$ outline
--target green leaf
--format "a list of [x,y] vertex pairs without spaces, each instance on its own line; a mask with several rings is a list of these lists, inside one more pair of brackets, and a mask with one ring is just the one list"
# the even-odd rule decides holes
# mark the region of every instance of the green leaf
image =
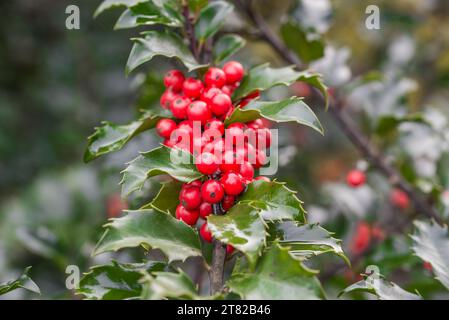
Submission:
[[207,5],[209,1],[207,0],[190,0],[188,1],[189,9],[195,12],[197,12],[203,8],[203,7]]
[[289,21],[281,26],[281,35],[287,47],[293,51],[301,60],[307,63],[320,58],[324,56],[324,43],[322,39],[319,35],[315,33],[311,34],[292,21]]
[[254,267],[260,254],[265,244],[266,233],[265,229],[265,225],[259,214],[259,210],[246,204],[237,204],[230,209],[225,215],[211,215],[207,218],[209,230],[211,231],[214,237],[225,243],[230,244],[245,254],[250,265]]
[[92,268],[90,272],[86,273],[81,279],[77,293],[84,295],[86,299],[111,300],[117,300],[134,298],[138,298],[142,293],[142,285],[138,282],[143,276],[145,272],[149,272],[162,271],[166,268],[166,264],[162,262],[151,261],[144,263],[126,264],[112,261],[112,264],[96,266]]
[[132,28],[143,25],[163,25],[171,27],[183,27],[183,18],[179,15],[176,3],[169,1],[160,2],[156,1],[146,1],[146,2],[138,4],[129,8],[121,15],[114,28],[115,29],[119,29]]
[[416,113],[414,114],[408,114],[404,116],[399,116],[391,114],[383,116],[378,119],[375,130],[378,135],[385,135],[396,129],[400,124],[408,122],[412,122],[424,124],[428,124],[428,123],[421,113]]
[[90,136],[88,138],[88,145],[84,155],[84,161],[87,162],[91,161],[102,155],[122,149],[132,138],[144,131],[154,128],[159,120],[167,116],[148,111],[138,120],[126,125],[117,125],[110,122],[103,122],[103,126],[95,128],[95,132]]
[[372,277],[375,275],[370,275],[364,280],[359,281],[344,289],[339,295],[341,295],[353,292],[364,292],[368,293],[373,294],[380,300],[422,300],[421,296],[406,291],[394,283],[390,282],[386,280],[380,275],[375,279]]
[[[176,179],[183,182],[190,182],[198,179],[202,177],[202,174],[198,172],[192,158],[191,154],[180,149],[172,149],[165,146],[162,146],[147,152],[143,153],[129,163],[127,168],[123,172],[123,177],[121,182],[122,188],[122,193],[124,196],[128,195],[134,191],[142,189],[147,179],[151,177],[163,174],[167,174]],[[175,163],[175,160],[180,163]]]
[[165,213],[149,209],[150,210],[142,210],[128,211],[127,215],[121,218],[113,219],[105,226],[107,229],[94,250],[93,255],[97,255],[109,251],[116,251],[123,248],[134,247],[144,245],[156,249],[160,249],[167,257],[169,261],[179,260],[183,261],[191,256],[201,256],[201,250],[199,238],[197,232],[192,228],[186,224]]
[[301,98],[295,97],[291,97],[287,99],[279,101],[260,101],[254,100],[244,107],[244,109],[236,108],[231,115],[225,122],[226,125],[236,122],[245,122],[254,120],[262,117],[275,122],[295,122],[309,127],[323,134],[323,127],[313,111],[311,109]]
[[40,294],[40,289],[28,275],[29,271],[30,271],[31,267],[27,267],[24,271],[23,273],[18,279],[10,281],[4,283],[0,283],[0,296],[12,291],[20,288],[25,289],[32,292]]
[[441,226],[434,222],[415,221],[414,224],[416,228],[415,233],[411,236],[413,240],[413,245],[412,249],[416,255],[420,257],[423,261],[428,262],[432,265],[432,268],[437,280],[439,280],[445,287],[449,289],[449,236],[447,226]]
[[179,269],[178,273],[168,272],[155,272],[151,274],[146,274],[141,282],[144,289],[140,298],[150,300],[169,299],[197,299],[199,298],[196,286],[195,285],[188,275]]
[[217,64],[222,61],[225,60],[234,54],[244,46],[246,42],[243,38],[237,35],[232,34],[228,34],[221,37],[215,44],[213,50],[213,55],[215,63]]
[[282,235],[282,240],[280,240],[280,244],[290,246],[290,253],[296,257],[309,259],[308,258],[325,253],[334,253],[343,258],[346,263],[350,265],[349,260],[344,253],[341,246],[341,240],[332,237],[332,234],[317,224],[305,225],[298,226],[297,223],[288,221],[276,226]]
[[324,293],[320,284],[313,271],[307,268],[289,254],[288,250],[279,246],[275,243],[263,256],[258,263],[255,272],[233,274],[227,285],[231,291],[240,295],[243,299],[258,300],[299,300],[324,299]]
[[116,7],[129,7],[137,5],[139,3],[149,1],[147,0],[104,0],[99,6],[96,10],[94,14],[94,17],[96,17],[105,11]]
[[233,9],[233,6],[229,3],[225,1],[215,1],[211,2],[201,10],[197,21],[195,27],[195,34],[198,39],[202,42],[211,37],[221,28],[225,21],[229,16]]
[[284,183],[280,183],[275,181],[270,182],[260,181],[256,181],[248,185],[248,188],[239,200],[239,203],[247,204],[260,209],[260,214],[263,219],[272,221],[281,220],[295,220],[301,222],[305,222],[305,212],[302,206],[302,202],[296,197],[295,192],[287,188]]
[[129,56],[126,68],[126,73],[128,74],[142,64],[151,60],[156,56],[164,56],[170,58],[176,58],[184,64],[186,68],[190,71],[207,66],[199,64],[195,59],[188,48],[180,37],[174,33],[166,31],[167,32],[153,31],[149,31],[142,33],[143,38],[134,38],[133,40],[135,43]]
[[178,181],[171,181],[169,182],[163,183],[161,189],[153,200],[148,204],[142,207],[141,209],[148,209],[153,208],[162,212],[170,214],[175,215],[176,208],[179,204],[179,198],[173,195],[178,195],[180,192],[182,187],[182,183]]
[[281,68],[272,68],[267,64],[263,64],[251,69],[242,81],[241,85],[236,89],[232,98],[236,100],[244,97],[250,93],[256,90],[262,91],[278,85],[283,85],[288,86],[297,81],[302,81],[318,89],[325,98],[327,108],[328,103],[328,95],[327,88],[322,81],[320,74],[305,71],[299,72],[294,70],[294,66],[290,66]]

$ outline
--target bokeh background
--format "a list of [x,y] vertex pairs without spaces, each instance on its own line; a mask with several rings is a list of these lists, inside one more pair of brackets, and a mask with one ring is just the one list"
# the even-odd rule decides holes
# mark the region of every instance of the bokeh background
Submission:
[[[111,11],[94,20],[92,15],[100,0],[16,0],[0,2],[0,171],[0,282],[13,279],[27,266],[33,266],[30,275],[43,291],[40,296],[19,290],[1,298],[67,299],[78,298],[65,288],[66,265],[77,265],[83,272],[95,264],[109,261],[111,255],[106,254],[93,258],[89,254],[101,234],[101,226],[110,217],[118,216],[123,208],[134,205],[120,200],[119,171],[140,151],[148,150],[159,142],[151,132],[144,133],[121,151],[87,164],[82,161],[86,138],[103,119],[124,124],[131,121],[139,108],[158,103],[163,73],[171,66],[158,59],[128,78],[124,77],[124,68],[136,30],[111,30],[121,10]],[[370,120],[383,114],[422,111],[447,134],[449,89],[449,3],[444,0],[403,0],[385,1],[335,0],[311,18],[321,24],[323,36],[328,43],[324,57],[313,66],[323,73],[329,86],[353,83],[361,75],[376,71],[384,75],[382,80],[350,91],[351,112],[364,130],[370,130]],[[400,215],[407,215],[388,205],[389,184],[373,172],[369,175],[369,185],[355,192],[344,185],[345,174],[352,168],[365,165],[356,151],[322,109],[315,108],[326,130],[324,137],[304,128],[292,126],[281,126],[281,166],[277,178],[297,190],[305,203],[312,222],[320,222],[342,239],[348,252],[354,231],[360,220],[393,228],[391,217],[401,221]],[[410,253],[407,233],[396,233],[389,229],[390,236],[370,249],[352,271],[346,268],[321,276],[326,290],[334,294],[355,280],[366,264],[380,265],[382,274],[406,288],[417,289],[426,297],[444,297],[440,285],[431,279],[431,271],[424,268],[421,261]],[[442,138],[418,126],[409,125],[394,138],[398,145],[376,140],[395,155],[405,153],[404,162],[412,163],[414,170],[423,180],[436,174],[445,153],[448,135]],[[270,48],[254,38],[237,56],[248,67],[268,60],[279,66],[283,64]],[[259,1],[259,8],[274,29],[279,28],[279,22],[291,3],[287,0]],[[365,7],[374,3],[381,8],[381,30],[366,30],[365,25]],[[81,15],[81,30],[66,30],[66,7],[71,4],[79,5]],[[301,85],[295,85],[288,89],[292,93],[307,95],[310,89]],[[133,251],[116,255],[116,259],[124,261],[142,255]],[[148,197],[157,188],[149,185],[139,197]],[[318,260],[324,267],[333,265],[336,258]],[[278,87],[267,94],[274,96],[286,94]],[[229,28],[239,28],[238,20],[230,18]]]

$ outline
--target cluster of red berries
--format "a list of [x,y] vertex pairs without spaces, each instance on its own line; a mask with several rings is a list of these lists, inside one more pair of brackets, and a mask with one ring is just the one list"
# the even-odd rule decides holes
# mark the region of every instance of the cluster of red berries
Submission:
[[[244,68],[240,63],[232,61],[226,63],[222,69],[214,67],[209,68],[204,76],[204,81],[190,77],[186,79],[182,72],[178,70],[169,71],[164,78],[166,90],[161,97],[160,102],[162,107],[171,111],[174,119],[161,119],[156,126],[157,133],[165,139],[163,144],[171,148],[176,147],[190,152],[194,157],[197,170],[208,177],[206,181],[197,180],[183,185],[179,197],[180,203],[176,210],[176,217],[191,226],[196,225],[199,218],[204,219],[213,212],[214,207],[224,212],[228,211],[234,204],[237,197],[245,191],[247,184],[255,180],[271,181],[265,177],[255,177],[255,171],[267,162],[266,149],[271,145],[271,133],[268,127],[269,123],[259,119],[245,123],[238,122],[225,126],[225,121],[233,112],[235,108],[244,108],[250,101],[259,97],[259,92],[254,92],[233,104],[231,96],[240,83],[244,75]],[[205,241],[212,242],[212,236],[205,221],[200,228],[200,234]],[[242,138],[253,136],[253,140]],[[232,247],[228,246],[228,252],[232,251]]]

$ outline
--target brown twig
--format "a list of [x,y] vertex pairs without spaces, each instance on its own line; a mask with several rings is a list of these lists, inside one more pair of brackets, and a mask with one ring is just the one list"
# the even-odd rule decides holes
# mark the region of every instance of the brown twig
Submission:
[[[345,105],[345,101],[338,98],[338,93],[336,93],[336,98],[334,102],[330,107],[330,112],[333,118],[345,135],[368,161],[371,165],[377,169],[389,180],[391,184],[397,187],[406,193],[411,200],[417,212],[431,218],[442,225],[443,221],[438,213],[412,185],[404,179],[400,173],[391,165],[387,162],[383,153],[376,149],[365,136],[362,132],[345,113],[344,109]],[[258,28],[266,42],[270,44],[277,53],[287,62],[296,65],[298,69],[305,69],[296,55],[286,47],[280,39],[269,27],[261,15],[252,8],[251,1],[234,0],[237,7],[239,7]]]

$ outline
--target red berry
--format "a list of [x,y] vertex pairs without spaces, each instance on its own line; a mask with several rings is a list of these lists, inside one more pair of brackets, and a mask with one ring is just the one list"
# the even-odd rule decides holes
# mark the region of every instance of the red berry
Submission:
[[223,67],[223,70],[226,75],[226,79],[227,83],[232,84],[241,81],[244,75],[244,69],[242,65],[238,62],[234,61],[230,61],[226,63],[225,63]]
[[193,210],[198,208],[202,202],[200,188],[194,187],[190,187],[182,190],[181,191],[179,195],[179,199],[182,206],[189,210]]
[[219,202],[223,199],[224,195],[224,190],[222,186],[218,181],[214,180],[208,180],[202,185],[201,192],[202,197],[205,201],[213,204]]
[[225,115],[229,110],[232,106],[232,102],[231,98],[227,95],[223,93],[219,93],[214,96],[210,104],[210,109],[214,115],[219,116]]
[[410,205],[410,201],[408,196],[406,193],[399,189],[394,189],[391,194],[390,199],[390,200],[394,206],[398,207],[399,209],[403,210],[407,209]]
[[254,179],[258,181],[261,180],[267,182],[268,182],[272,181],[267,177],[263,176],[259,176]]
[[177,209],[176,210],[176,218],[184,222],[189,225],[195,225],[199,217],[199,212],[196,210],[189,210],[182,206],[183,205],[178,205]]
[[365,174],[362,171],[354,169],[355,170],[352,170],[347,174],[346,181],[349,186],[354,187],[358,187],[366,183],[366,178]]
[[247,123],[246,122],[246,126],[250,129],[254,129],[255,130],[265,128],[265,127],[264,123],[262,119],[258,119],[251,121]]
[[254,176],[254,169],[252,165],[248,162],[246,161],[240,165],[240,169],[239,172],[243,178],[250,181],[250,182],[253,180]]
[[192,121],[186,120],[181,122],[178,125],[178,129],[181,129],[186,130],[191,136],[193,133],[193,126]]
[[381,227],[377,226],[373,226],[371,232],[373,238],[379,241],[383,241],[384,240],[386,236],[384,231]]
[[175,100],[179,96],[177,93],[170,89],[167,89],[162,95],[160,99],[160,103],[161,107],[165,109],[169,109],[173,100]]
[[227,96],[231,96],[233,93],[235,89],[231,86],[230,85],[226,85],[222,87],[221,90],[223,93],[224,94],[229,95]]
[[170,109],[174,117],[180,119],[185,119],[187,116],[187,109],[191,101],[190,99],[184,96],[180,96],[175,99],[171,102]]
[[197,79],[191,78],[187,78],[183,83],[183,91],[186,96],[190,98],[199,98],[203,89],[203,85],[201,81]]
[[194,187],[199,188],[203,185],[202,184],[201,180],[196,180],[189,183],[186,183],[182,185],[182,190]]
[[217,130],[222,135],[223,135],[225,131],[225,127],[223,122],[218,119],[214,118],[212,118],[208,120],[205,125],[205,130],[212,129]]
[[221,177],[220,181],[227,195],[238,195],[243,192],[246,186],[243,178],[240,174],[233,172],[227,172]]
[[187,112],[187,116],[189,120],[194,121],[200,121],[202,125],[206,125],[205,124],[212,116],[212,115],[206,103],[198,100],[191,103],[188,107]]
[[216,95],[223,92],[219,89],[215,87],[207,87],[209,88],[205,88],[201,96],[201,100],[207,103],[208,104],[210,104],[215,95]]
[[230,209],[231,209],[235,202],[235,197],[231,195],[225,195],[222,201],[222,206],[223,210],[228,211]]
[[233,144],[237,144],[237,141],[243,141],[244,135],[245,125],[241,123],[234,123],[230,125],[226,128],[225,134],[225,140]]
[[169,119],[162,119],[160,120],[159,120],[156,126],[156,130],[158,134],[162,137],[166,139],[170,138],[171,133],[177,128],[177,125],[173,120]]
[[201,218],[206,219],[207,216],[211,214],[213,210],[212,209],[212,205],[210,203],[206,202],[202,202],[200,206],[199,207],[199,214]]
[[225,115],[221,117],[222,120],[226,120],[225,119],[230,117],[233,113],[235,109],[234,106],[231,106],[231,107]]
[[259,168],[267,163],[266,155],[264,151],[260,150],[256,150],[256,160],[254,164],[254,168],[259,169]]
[[226,251],[228,255],[232,254],[235,249],[233,246],[228,244],[226,247]]
[[211,67],[213,68],[209,68],[204,77],[204,82],[207,87],[215,87],[220,88],[224,86],[226,82],[226,75],[224,71],[218,68]]
[[364,222],[360,222],[357,226],[355,233],[352,240],[351,246],[351,250],[355,255],[359,255],[365,251],[369,247],[371,240],[371,230],[370,226],[366,223]]
[[424,261],[423,264],[423,268],[431,272],[433,271],[433,268],[431,263],[430,262]]
[[240,164],[244,162],[242,158],[237,158],[237,156],[235,152],[231,150],[227,150],[223,155],[223,159],[221,164],[220,165],[220,170],[225,173],[231,171],[238,172],[240,168]]
[[185,78],[182,72],[178,70],[172,70],[168,72],[167,72],[164,78],[164,84],[167,88],[171,88],[175,91],[177,91],[177,92],[182,90],[183,84]]
[[214,154],[206,152],[203,152],[196,160],[196,166],[199,172],[206,175],[210,175],[214,173],[218,170],[219,166],[219,164],[218,160]]
[[267,128],[261,128],[256,131],[257,147],[259,149],[265,149],[270,147],[271,143],[271,131]]
[[212,234],[209,230],[207,224],[207,222],[205,222],[201,227],[199,232],[202,238],[207,242],[211,243],[212,241]]

